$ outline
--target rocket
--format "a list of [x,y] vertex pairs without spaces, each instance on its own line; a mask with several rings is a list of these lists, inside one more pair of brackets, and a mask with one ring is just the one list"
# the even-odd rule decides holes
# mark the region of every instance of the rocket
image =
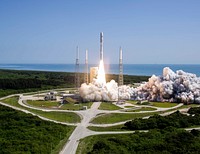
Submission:
[[119,60],[123,61],[122,60],[122,48],[120,47]]
[[76,59],[79,60],[79,47],[77,45],[76,50]]
[[88,63],[88,50],[86,50],[85,53],[85,63]]
[[100,60],[103,60],[103,32],[101,32],[100,35]]

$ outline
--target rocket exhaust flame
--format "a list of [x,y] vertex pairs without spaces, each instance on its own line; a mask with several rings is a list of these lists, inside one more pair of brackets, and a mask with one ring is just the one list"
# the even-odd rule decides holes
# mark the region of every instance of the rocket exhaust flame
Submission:
[[105,73],[104,67],[104,63],[103,60],[100,60],[100,62],[98,72],[97,80],[96,81],[100,84],[102,84],[102,86],[106,84]]

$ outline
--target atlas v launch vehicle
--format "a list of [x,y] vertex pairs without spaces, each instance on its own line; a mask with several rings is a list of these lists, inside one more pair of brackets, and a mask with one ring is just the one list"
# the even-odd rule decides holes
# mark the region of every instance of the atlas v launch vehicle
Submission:
[[103,60],[103,32],[101,32],[100,35],[100,61]]

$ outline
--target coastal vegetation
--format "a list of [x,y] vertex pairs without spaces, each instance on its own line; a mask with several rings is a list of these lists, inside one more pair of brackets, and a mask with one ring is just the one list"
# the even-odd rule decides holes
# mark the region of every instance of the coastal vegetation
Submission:
[[191,132],[188,132],[184,130],[178,129],[171,127],[169,127],[162,130],[155,129],[148,132],[138,132],[127,134],[104,135],[99,135],[87,137],[81,140],[77,151],[77,154],[97,154],[95,153],[102,154],[106,153],[123,154],[121,153],[128,154],[134,154],[141,153],[156,154],[154,153],[165,154],[175,153],[177,154],[196,153],[200,153],[200,132],[196,130],[192,130]]
[[[5,70],[1,69],[0,72],[0,97],[9,95],[10,94],[21,93],[37,91],[52,89],[59,88],[64,88],[62,87],[68,88],[75,87],[74,84],[75,83],[74,78],[75,74],[74,73],[64,72],[55,72],[39,71],[35,71],[15,70]],[[137,82],[147,81],[149,77],[147,76],[140,76],[124,75],[124,83],[127,84],[133,84]],[[106,76],[108,81],[112,80],[110,79],[118,80],[118,75],[111,74],[107,74]],[[80,82],[83,83],[84,79],[84,74],[80,72]]]
[[178,111],[167,116],[154,115],[147,119],[137,118],[131,121],[125,123],[125,127],[130,130],[140,130],[159,129],[163,129],[167,127],[168,127],[185,128],[193,126],[197,126],[200,125],[200,112],[199,108],[200,107],[192,109],[194,108],[189,109],[188,113],[192,113],[192,115],[189,115],[183,114]]
[[59,152],[62,148],[68,139],[70,135],[73,131],[75,127],[58,124],[55,123],[42,120],[37,117],[30,114],[26,114],[20,111],[14,110],[10,108],[0,105],[0,153],[41,153],[45,154],[54,153],[59,153]]
[[[151,154],[158,153],[176,153],[180,154],[187,153],[200,153],[200,131],[196,130],[186,131],[181,128],[192,128],[196,127],[200,125],[200,107],[193,107],[188,110],[188,115],[183,114],[178,111],[174,113],[167,116],[154,115],[147,119],[137,118],[131,121],[127,122],[123,125],[119,125],[108,127],[97,127],[91,126],[87,128],[96,131],[123,131],[132,130],[136,133],[125,134],[105,135],[99,135],[87,137],[81,140],[78,149],[77,153],[85,154],[87,153],[91,154],[100,153],[113,153],[117,154],[124,153],[130,154],[143,153],[147,153]],[[139,130],[149,130],[145,132]]]

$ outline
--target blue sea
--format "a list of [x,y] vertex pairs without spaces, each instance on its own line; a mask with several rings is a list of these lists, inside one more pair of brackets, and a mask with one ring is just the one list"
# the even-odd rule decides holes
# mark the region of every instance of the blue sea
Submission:
[[[170,67],[173,71],[180,70],[184,70],[182,71],[193,73],[198,75],[196,76],[200,76],[200,63],[199,65],[185,64],[124,64],[123,66],[123,70],[124,74],[131,75],[141,75],[150,76],[154,74],[157,75],[162,75],[162,71],[164,67]],[[0,69],[20,70],[31,70],[46,71],[65,72],[75,72],[75,64],[0,64]],[[118,74],[119,70],[119,65],[117,64],[111,64],[109,65],[105,65],[105,67],[106,73],[113,74]],[[84,65],[80,65],[80,72],[84,72]],[[99,65],[92,64],[94,65],[89,65],[89,67],[94,67]]]

